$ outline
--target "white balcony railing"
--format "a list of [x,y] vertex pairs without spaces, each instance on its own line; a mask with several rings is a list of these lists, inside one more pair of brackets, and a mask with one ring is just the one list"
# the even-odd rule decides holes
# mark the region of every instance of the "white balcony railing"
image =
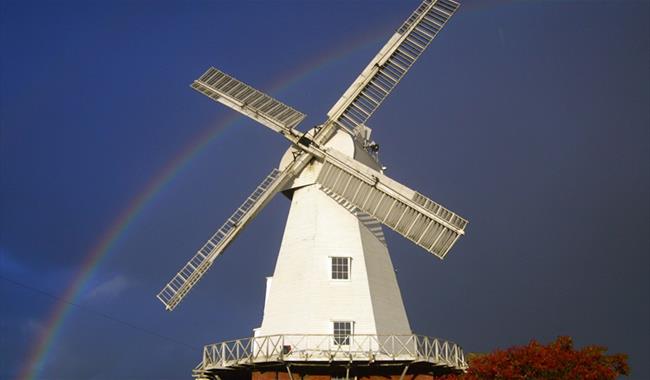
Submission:
[[468,369],[461,347],[451,342],[420,335],[389,335],[385,336],[369,335],[350,335],[348,345],[335,345],[333,335],[273,335],[228,341],[204,346],[203,359],[196,369],[200,371],[224,369],[239,366],[253,365],[258,363],[281,362],[356,361],[376,362],[387,361],[409,361],[428,362],[433,365],[462,370]]

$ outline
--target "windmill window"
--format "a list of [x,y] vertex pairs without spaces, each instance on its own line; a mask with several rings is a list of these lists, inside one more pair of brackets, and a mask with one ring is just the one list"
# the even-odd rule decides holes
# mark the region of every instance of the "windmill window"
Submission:
[[350,345],[350,336],[352,333],[352,321],[333,321],[333,343],[336,345]]
[[337,280],[346,280],[350,278],[350,257],[331,257],[331,278]]

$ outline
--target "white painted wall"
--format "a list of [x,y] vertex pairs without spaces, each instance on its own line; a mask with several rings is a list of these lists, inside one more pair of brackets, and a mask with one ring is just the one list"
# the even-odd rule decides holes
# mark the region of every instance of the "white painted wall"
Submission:
[[[310,173],[295,183],[301,188],[295,189],[273,278],[269,280],[262,324],[255,332],[256,336],[283,334],[332,334],[332,321],[354,321],[354,333],[380,335],[411,334],[410,328],[386,245],[349,211],[320,190],[317,185],[309,184]],[[332,256],[351,257],[351,275],[349,280],[331,280],[331,260]],[[349,136],[337,136],[332,142],[339,150],[350,155],[354,154],[354,147]]]

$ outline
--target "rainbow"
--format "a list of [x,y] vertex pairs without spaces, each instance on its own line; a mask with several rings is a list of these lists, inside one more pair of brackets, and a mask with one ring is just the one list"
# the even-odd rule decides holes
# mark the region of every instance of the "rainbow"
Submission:
[[[35,341],[24,364],[19,373],[18,379],[36,379],[45,363],[61,331],[67,317],[71,312],[74,301],[80,298],[87,283],[91,279],[104,258],[110,253],[120,239],[143,211],[165,187],[169,185],[188,165],[199,154],[226,129],[240,119],[240,115],[234,113],[218,122],[216,126],[207,129],[194,138],[151,179],[142,191],[138,193],[114,219],[85,257],[74,277],[67,287],[60,300],[49,313],[43,332]],[[283,76],[278,77],[268,88],[261,89],[273,94],[285,90],[326,66],[367,46],[380,43],[387,35],[385,28],[373,30],[351,40],[342,48],[325,52],[306,61]]]
[[[48,355],[61,332],[66,318],[70,313],[75,300],[81,296],[87,282],[91,279],[104,258],[110,253],[112,249],[146,207],[153,202],[157,195],[177,177],[185,167],[225,130],[239,120],[240,115],[234,113],[194,138],[152,178],[141,192],[135,196],[115,218],[86,256],[82,263],[78,272],[66,289],[60,300],[50,312],[41,335],[37,338],[20,372],[18,379],[28,380],[37,378],[42,367],[46,362]],[[307,60],[284,75],[277,78],[268,87],[259,89],[273,94],[287,89],[326,66],[349,55],[358,50],[386,40],[389,36],[391,30],[384,28],[378,28],[346,41],[347,45],[323,53]],[[488,8],[509,3],[509,0],[487,0],[481,3],[463,7],[467,11]]]

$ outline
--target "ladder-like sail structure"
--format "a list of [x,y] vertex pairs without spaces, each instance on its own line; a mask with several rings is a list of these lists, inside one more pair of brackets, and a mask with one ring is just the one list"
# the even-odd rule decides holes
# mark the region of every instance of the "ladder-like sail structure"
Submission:
[[330,120],[334,121],[351,131],[365,123],[399,82],[459,7],[459,3],[452,0],[425,0],[402,25],[385,45],[327,114]]
[[292,144],[293,161],[281,171],[273,170],[253,193],[157,295],[167,310],[173,310],[199,280],[221,253],[277,192],[283,190],[290,181],[301,174],[308,165],[313,168],[321,167],[316,180],[322,190],[344,206],[367,219],[364,223],[372,230],[378,230],[375,225],[367,224],[374,218],[440,258],[444,258],[464,231],[468,221],[420,194],[326,145],[329,140],[339,132],[351,132],[364,125],[460,6],[455,0],[424,0],[421,4],[402,25],[327,114],[328,120],[316,129],[313,139],[294,128],[305,118],[304,114],[219,70],[212,67],[190,85],[193,89],[245,115],[287,138]]
[[398,233],[441,259],[446,255],[461,235],[468,224],[467,220],[415,191],[364,165],[330,148],[316,181],[324,192],[336,199],[342,199],[373,217]]
[[202,247],[156,296],[165,306],[167,310],[173,310],[209,268],[214,261],[254,217],[282,187],[288,176],[288,172],[274,169],[247,199]]
[[214,100],[242,113],[256,121],[279,133],[289,132],[307,116],[285,104],[211,66],[207,71],[191,84],[191,87]]

